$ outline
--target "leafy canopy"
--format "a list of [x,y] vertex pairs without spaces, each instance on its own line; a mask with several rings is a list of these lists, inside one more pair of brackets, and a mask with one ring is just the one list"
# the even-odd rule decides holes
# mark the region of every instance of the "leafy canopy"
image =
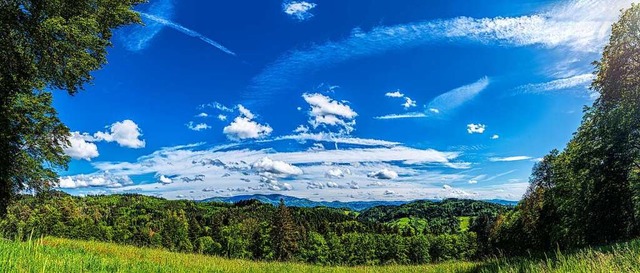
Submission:
[[0,162],[0,212],[4,212],[8,203],[17,192],[28,188],[37,192],[49,188],[56,183],[56,168],[66,168],[69,159],[62,150],[68,143],[69,129],[60,121],[52,104],[51,90],[63,90],[72,95],[82,89],[84,85],[92,80],[91,72],[100,68],[106,63],[107,47],[111,46],[112,30],[121,26],[141,22],[139,16],[132,8],[145,0],[2,0],[0,4],[0,87]]

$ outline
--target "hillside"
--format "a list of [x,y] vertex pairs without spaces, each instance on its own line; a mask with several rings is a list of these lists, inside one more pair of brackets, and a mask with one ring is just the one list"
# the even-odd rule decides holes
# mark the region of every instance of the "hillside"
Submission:
[[[0,235],[5,238],[25,240],[47,236],[117,243],[142,247],[164,248],[172,251],[265,261],[283,260],[302,261],[312,264],[335,265],[349,265],[422,264],[455,260],[472,260],[485,255],[484,238],[480,219],[508,211],[510,207],[480,201],[449,199],[440,202],[417,201],[398,206],[378,206],[360,212],[344,209],[321,207],[289,207],[282,204],[274,206],[255,200],[239,201],[235,203],[201,202],[182,200],[171,200],[139,195],[117,195],[76,197],[60,192],[45,195],[31,196],[25,195],[9,207],[7,216],[0,220]],[[288,244],[285,249],[280,246],[284,243]]]
[[[379,206],[398,206],[417,201],[385,201],[381,200],[373,201],[348,201],[344,202],[336,201],[314,201],[308,199],[276,194],[265,195],[258,194],[254,195],[243,195],[228,197],[215,197],[202,200],[202,202],[213,202],[234,203],[254,199],[267,204],[277,205],[282,198],[287,206],[298,207],[316,207],[321,206],[333,208],[346,208],[356,211],[360,211]],[[518,201],[513,201],[497,199],[490,200],[481,200],[485,202],[509,206],[515,206]],[[423,200],[426,201],[432,201],[436,202],[441,200]]]
[[469,272],[476,264],[469,262],[461,262],[419,266],[387,266],[373,267],[369,266],[353,267],[326,267],[293,263],[259,262],[235,259],[231,259],[193,254],[172,253],[164,250],[126,246],[121,246],[116,244],[63,239],[49,237],[33,242],[20,243],[0,240],[0,272],[146,272],[275,272],[390,272]]
[[487,273],[493,272],[640,272],[640,241],[618,244],[598,249],[585,249],[569,254],[558,253],[548,255],[545,259],[524,258],[505,260],[491,260],[484,262],[450,262],[417,266],[401,266],[395,265],[379,266],[337,267],[307,265],[298,263],[258,262],[201,255],[176,253],[158,249],[142,248],[107,243],[73,240],[48,237],[34,241],[22,243],[0,240],[0,272],[152,272],[329,272],[456,272],[460,273],[471,272]]

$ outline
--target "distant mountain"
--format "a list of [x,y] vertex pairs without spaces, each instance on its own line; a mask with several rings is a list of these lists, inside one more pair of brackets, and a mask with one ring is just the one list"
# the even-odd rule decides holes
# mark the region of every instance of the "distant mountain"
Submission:
[[[300,207],[313,207],[322,206],[334,208],[347,208],[356,211],[360,211],[377,206],[398,206],[412,202],[413,201],[351,201],[347,202],[335,201],[313,201],[308,199],[276,194],[266,195],[256,194],[258,195],[245,195],[229,197],[215,197],[202,200],[200,202],[216,202],[233,203],[246,200],[255,199],[261,202],[275,205],[279,204],[280,199],[282,198],[287,206]],[[515,206],[518,201],[512,201],[496,199],[490,200],[482,200],[487,202],[511,206]],[[438,200],[429,200],[432,201],[440,201]]]

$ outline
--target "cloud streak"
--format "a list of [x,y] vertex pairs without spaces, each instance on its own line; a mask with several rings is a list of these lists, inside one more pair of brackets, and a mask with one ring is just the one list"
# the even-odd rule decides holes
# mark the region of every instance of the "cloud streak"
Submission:
[[[127,28],[123,33],[122,39],[126,48],[131,51],[138,51],[146,49],[150,42],[164,27],[164,25],[158,22],[150,20],[146,20],[144,26],[136,25]],[[173,4],[171,0],[158,0],[151,4],[147,10],[146,8],[146,13],[155,14],[160,17],[166,18],[170,18],[173,16],[174,8]]]
[[222,51],[232,56],[236,56],[236,53],[235,53],[219,43],[197,32],[187,28],[181,25],[166,19],[159,16],[154,15],[142,12],[139,12],[142,17],[152,21],[172,28],[182,33],[201,40],[206,43],[213,46]]
[[553,6],[544,11],[529,16],[482,18],[458,17],[450,19],[426,21],[392,26],[377,27],[367,32],[355,28],[349,37],[340,41],[332,41],[302,50],[294,50],[280,57],[253,79],[252,91],[247,94],[248,99],[264,100],[271,97],[271,93],[296,87],[295,80],[312,70],[341,63],[351,60],[381,54],[389,51],[407,49],[442,42],[462,42],[467,41],[482,44],[510,47],[536,46],[549,49],[560,48],[573,52],[584,53],[598,52],[607,41],[611,23],[615,21],[621,8],[628,7],[631,1],[627,0],[609,1],[597,1],[577,0]]
[[587,73],[565,78],[557,79],[543,83],[529,84],[519,87],[518,89],[526,93],[542,93],[550,91],[564,90],[569,89],[576,88],[580,88],[587,89],[595,77],[592,73]]
[[475,82],[470,84],[459,87],[438,96],[431,101],[428,105],[428,109],[437,109],[437,112],[446,114],[459,107],[466,103],[478,95],[488,87],[490,83],[490,79],[487,77],[483,77]]
[[533,158],[529,156],[512,156],[510,157],[493,157],[489,158],[489,161],[494,162],[509,162],[518,161],[529,160]]
[[[374,119],[384,120],[393,119],[420,118],[432,117],[437,115],[450,113],[467,102],[473,99],[488,87],[490,83],[490,79],[486,76],[473,83],[459,87],[438,96],[431,101],[427,106],[427,110],[424,112],[413,112],[397,114],[391,114],[374,117]],[[415,106],[415,101],[408,98],[407,103],[412,102],[411,106]],[[387,97],[390,94],[397,95],[393,93],[387,93]],[[405,97],[401,93],[401,97]]]
[[424,118],[428,116],[424,113],[418,112],[410,112],[412,113],[398,114],[391,114],[387,115],[379,116],[374,117],[374,119],[384,120],[395,119],[416,118]]

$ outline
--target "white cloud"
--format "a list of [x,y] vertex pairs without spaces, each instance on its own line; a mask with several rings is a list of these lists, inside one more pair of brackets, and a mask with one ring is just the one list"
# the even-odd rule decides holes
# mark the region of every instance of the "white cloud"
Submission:
[[413,107],[416,107],[416,101],[415,101],[408,97],[405,97],[405,103],[401,105],[406,109]]
[[109,142],[117,142],[121,147],[136,148],[142,148],[146,145],[144,140],[139,139],[142,135],[140,129],[137,124],[130,120],[124,120],[124,121],[114,123],[108,127],[111,132],[97,132],[92,136],[87,133],[72,132],[68,138],[69,144],[63,147],[64,153],[74,159],[83,159],[89,161],[94,158],[99,156],[97,145],[93,142],[98,142],[102,141]]
[[467,127],[467,131],[469,134],[473,134],[475,133],[479,134],[483,134],[486,128],[486,125],[482,124],[468,124]]
[[197,107],[199,109],[211,108],[214,109],[224,112],[230,112],[228,113],[234,112],[234,109],[226,106],[218,102],[211,102],[213,103],[202,104]]
[[[473,83],[456,88],[440,95],[435,98],[426,106],[427,111],[423,112],[417,112],[397,114],[392,114],[374,117],[376,119],[394,119],[417,118],[423,118],[433,116],[441,113],[449,113],[471,100],[487,88],[490,83],[489,77],[484,77]],[[403,105],[406,109],[416,106],[416,102],[405,96],[406,101]]]
[[333,168],[328,170],[325,173],[325,177],[328,178],[336,179],[343,178],[347,175],[351,175],[351,171],[349,169]]
[[445,184],[442,188],[443,193],[442,198],[477,198],[478,194],[473,192],[469,192],[459,189],[453,187],[449,185]]
[[395,179],[398,177],[398,174],[394,171],[386,169],[383,169],[381,170],[373,172],[370,172],[370,173],[366,175],[371,178],[382,179],[386,180]]
[[[134,192],[171,198],[182,198],[198,200],[214,196],[230,196],[239,194],[235,190],[240,183],[247,194],[267,194],[272,191],[287,190],[289,195],[314,199],[325,197],[334,200],[363,200],[374,199],[386,190],[394,191],[397,199],[416,199],[437,198],[441,195],[439,187],[443,180],[449,183],[463,183],[468,181],[469,177],[448,172],[460,172],[454,169],[463,163],[453,162],[460,153],[441,152],[429,149],[418,149],[400,146],[385,147],[371,146],[356,148],[350,145],[341,150],[304,150],[292,152],[277,151],[272,148],[260,150],[252,150],[253,142],[205,148],[198,144],[164,148],[131,162],[99,162],[91,164],[100,172],[106,171],[115,175],[136,177],[155,176],[157,182],[161,176],[172,179],[172,183],[161,185],[159,183],[145,183],[109,190],[115,193],[120,192]],[[383,183],[377,184],[366,182],[360,185],[351,183],[345,184],[341,183],[330,176],[340,177],[339,171],[330,169],[340,169],[343,175],[350,175],[351,180],[360,182],[364,180],[379,182],[384,180],[368,178],[367,175],[378,173],[378,177],[394,177],[391,172],[404,174],[393,179],[393,183]],[[327,182],[334,182],[336,187],[328,187]],[[278,144],[268,146],[275,147],[282,147]],[[201,191],[206,188],[214,191]],[[78,191],[79,195],[87,191]]]
[[373,139],[366,139],[353,137],[343,136],[337,136],[333,134],[329,133],[322,132],[314,133],[305,133],[303,128],[302,131],[295,129],[298,134],[294,135],[289,135],[276,137],[274,140],[288,140],[286,139],[294,140],[302,142],[307,141],[332,142],[338,144],[346,144],[366,146],[396,146],[400,144],[399,142],[395,142],[383,140]]
[[495,134],[490,138],[493,140],[499,139],[501,137],[499,135]]
[[327,182],[326,185],[327,187],[332,188],[339,188],[339,185],[337,183],[333,182],[329,181],[331,182]]
[[348,105],[343,102],[337,101],[324,95],[317,93],[310,94],[306,93],[302,96],[312,109],[308,112],[310,117],[309,122],[313,127],[315,129],[321,126],[324,127],[336,127],[340,128],[339,134],[349,134],[354,130],[355,122],[355,118],[358,114]]
[[194,131],[200,131],[210,129],[212,127],[205,123],[194,124],[194,122],[190,121],[190,122],[186,124],[187,128]]
[[128,185],[132,185],[133,182],[128,176],[112,175],[106,172],[104,173],[89,175],[78,175],[72,176],[60,177],[58,181],[58,187],[65,189],[71,189],[89,187],[104,187],[115,188],[122,187]]
[[493,157],[489,158],[489,161],[494,162],[507,162],[518,161],[529,160],[533,158],[529,156],[512,156],[510,157]]
[[222,114],[220,114],[216,117],[221,121],[225,121],[227,120],[227,116]]
[[242,105],[240,104],[236,106],[241,115],[248,118],[249,119],[253,119],[255,117],[253,113]]
[[160,24],[174,29],[182,33],[199,39],[208,44],[213,46],[222,51],[230,55],[235,56],[236,54],[227,48],[222,45],[199,33],[193,30],[187,28],[170,20],[155,15],[142,12],[138,12],[142,18],[144,18]]
[[240,115],[234,119],[234,121],[229,125],[223,128],[223,133],[231,140],[238,141],[248,139],[257,139],[266,137],[270,135],[273,130],[269,125],[263,125],[251,120],[256,116],[252,113],[242,105],[238,105],[238,109],[240,113]]
[[206,118],[210,116],[206,113],[204,112],[203,112],[200,113],[194,117]]
[[398,91],[391,92],[387,92],[385,95],[385,96],[390,97],[396,98],[400,98],[404,97],[404,94],[402,93],[398,90]]
[[114,142],[118,143],[121,147],[136,148],[145,148],[145,141],[140,139],[142,135],[141,131],[137,124],[131,120],[125,120],[123,121],[114,123],[108,127],[110,132],[99,132],[95,133],[93,137],[98,141]]
[[309,11],[317,6],[315,5],[317,4],[304,1],[285,1],[282,5],[283,11],[287,14],[300,21],[303,21],[309,19],[314,16]]
[[587,73],[565,78],[557,79],[544,83],[530,84],[519,87],[518,89],[523,91],[527,93],[541,93],[549,91],[563,90],[567,89],[578,88],[588,90],[588,87],[595,77],[595,75],[591,73]]
[[410,98],[406,96],[398,90],[398,91],[393,92],[389,92],[385,94],[385,96],[393,98],[404,98],[406,103],[400,104],[406,109],[417,106],[415,101]]
[[[295,152],[274,152],[270,150],[263,150],[233,149],[233,146],[225,145],[205,150],[192,150],[196,147],[169,148],[159,150],[149,155],[141,157],[135,162],[101,162],[93,163],[93,166],[99,170],[119,175],[141,175],[158,173],[186,176],[192,176],[215,170],[226,172],[225,167],[197,163],[204,160],[217,159],[222,162],[226,162],[226,166],[236,166],[230,162],[252,161],[259,162],[266,156],[272,161],[280,161],[302,166],[319,165],[329,162],[340,165],[349,164],[357,166],[374,162],[394,162],[398,164],[422,166],[446,166],[452,168],[457,166],[450,166],[452,160],[456,159],[460,154],[453,152],[442,152],[430,149],[418,149],[399,146],[384,148],[362,148],[342,150],[299,151]],[[325,167],[318,169],[320,177],[324,177]],[[241,164],[233,170],[245,171]]]
[[173,182],[172,179],[169,178],[163,175],[162,174],[159,178],[159,182],[165,184],[169,184]]
[[437,113],[448,113],[457,108],[463,105],[474,98],[489,86],[490,82],[489,77],[483,77],[475,82],[470,84],[459,87],[447,92],[440,95],[433,99],[428,105],[428,109],[437,109]]
[[381,116],[374,117],[374,119],[384,120],[391,119],[396,119],[415,118],[424,118],[428,116],[424,113],[420,112],[410,112],[412,113],[396,114],[392,114]]
[[279,175],[290,176],[303,174],[303,171],[299,168],[295,166],[282,161],[275,161],[268,157],[263,157],[263,158],[255,162],[251,165],[252,169],[261,172],[267,172]]
[[303,125],[300,125],[292,132],[297,133],[303,134],[308,132],[309,130],[309,128]]
[[81,134],[78,132],[72,132],[70,136],[66,139],[69,141],[70,145],[63,148],[66,155],[67,155],[74,159],[83,159],[89,161],[93,158],[98,157],[99,153],[96,144],[89,142],[93,138],[86,134]]
[[527,16],[482,18],[459,17],[410,23],[398,25],[377,27],[369,31],[353,30],[351,37],[338,41],[332,41],[305,49],[292,51],[282,56],[253,79],[253,97],[267,99],[271,97],[271,91],[277,91],[285,87],[295,86],[296,80],[309,71],[359,58],[386,53],[391,50],[403,50],[422,46],[438,42],[448,42],[452,43],[469,42],[491,46],[514,47],[532,46],[559,51],[564,55],[581,54],[591,54],[599,52],[608,39],[611,24],[616,21],[622,8],[628,8],[633,0],[596,1],[590,0],[573,0],[549,5],[544,9]]

